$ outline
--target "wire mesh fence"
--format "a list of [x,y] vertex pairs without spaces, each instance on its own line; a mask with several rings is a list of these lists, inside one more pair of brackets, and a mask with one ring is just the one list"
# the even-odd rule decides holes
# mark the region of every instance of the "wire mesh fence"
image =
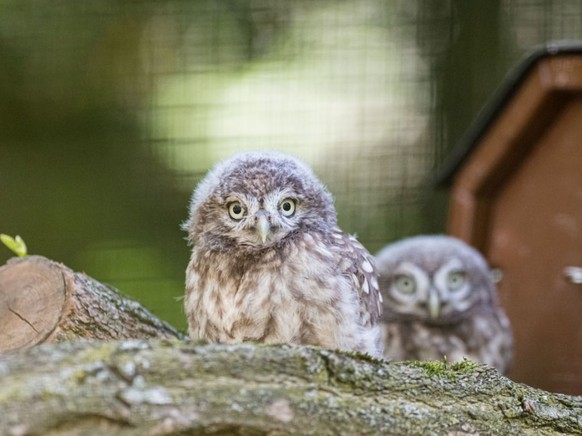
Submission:
[[[211,165],[239,150],[278,149],[306,160],[334,194],[341,228],[356,235],[373,253],[388,242],[412,234],[443,231],[446,197],[425,181],[445,157],[511,67],[534,46],[554,39],[582,39],[582,4],[578,1],[466,1],[296,0],[260,0],[76,1],[6,0],[0,3],[0,232],[22,234],[33,252],[46,255],[111,283],[144,302],[160,316],[182,327],[184,323],[179,301],[189,251],[178,225],[185,219],[190,192]],[[2,250],[0,261],[10,256]]]

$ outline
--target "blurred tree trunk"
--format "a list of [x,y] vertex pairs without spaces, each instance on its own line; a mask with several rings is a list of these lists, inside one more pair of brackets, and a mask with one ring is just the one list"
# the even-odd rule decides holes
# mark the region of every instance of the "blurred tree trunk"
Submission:
[[[433,149],[436,168],[443,163],[468,130],[480,111],[489,100],[501,83],[510,66],[510,56],[513,42],[508,36],[512,33],[504,27],[503,16],[503,3],[499,0],[484,0],[468,2],[464,0],[454,0],[445,3],[425,1],[421,3],[420,18],[425,25],[420,27],[417,36],[417,43],[426,56],[432,71],[432,79],[435,93],[433,127]],[[426,193],[423,207],[427,232],[441,233],[446,226],[447,200],[446,192],[436,189]]]
[[0,360],[0,434],[127,434],[131,435],[196,434],[444,434],[582,434],[582,398],[549,393],[512,382],[491,368],[467,361],[454,364],[431,362],[390,363],[371,359],[362,355],[300,346],[222,345],[200,345],[174,340],[135,340],[120,342],[81,342],[45,345],[13,353]]
[[123,296],[113,289],[81,273],[76,273],[65,266],[40,256],[31,256],[20,259],[13,259],[0,268],[0,347],[0,351],[22,348],[39,344],[82,339],[173,338],[185,337],[168,324],[160,320],[135,301]]
[[503,15],[503,3],[499,0],[490,0],[474,2],[468,2],[461,0],[453,0],[445,5],[435,2],[423,2],[422,17],[426,24],[417,34],[417,42],[422,50],[428,55],[435,86],[435,104],[439,116],[436,120],[436,153],[437,163],[446,157],[462,136],[501,83],[510,66],[508,57],[513,43],[510,39],[508,29],[504,28]]

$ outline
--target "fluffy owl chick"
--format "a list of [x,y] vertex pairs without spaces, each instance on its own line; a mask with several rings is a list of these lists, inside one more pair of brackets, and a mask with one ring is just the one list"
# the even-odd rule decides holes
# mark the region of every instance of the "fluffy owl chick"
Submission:
[[507,370],[512,358],[512,335],[509,322],[503,310],[498,306],[496,291],[487,263],[477,251],[458,239],[445,236],[419,236],[400,241],[388,246],[376,255],[380,286],[384,299],[384,313],[382,319],[386,358],[397,360],[433,360],[445,358],[449,361],[457,361],[465,357],[491,365],[503,372]]
[[305,164],[287,155],[271,152],[250,152],[237,155],[219,164],[200,182],[193,194],[189,219],[184,226],[193,245],[192,256],[186,272],[185,310],[191,338],[230,343],[246,341],[305,344],[365,352],[377,357],[382,357],[383,346],[379,324],[382,309],[374,259],[355,238],[342,232],[337,226],[336,215],[331,195]]

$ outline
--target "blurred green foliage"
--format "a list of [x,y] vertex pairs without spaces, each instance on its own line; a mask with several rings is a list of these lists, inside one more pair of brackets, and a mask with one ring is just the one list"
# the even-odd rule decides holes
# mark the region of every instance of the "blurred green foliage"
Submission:
[[[359,236],[372,252],[396,238],[423,232],[443,232],[447,195],[426,184],[426,177],[442,161],[513,64],[534,45],[550,39],[582,38],[582,11],[578,2],[480,0],[471,2],[461,1],[300,0],[296,1],[238,0],[179,0],[130,2],[119,0],[72,1],[1,0],[0,11],[0,228],[10,234],[25,234],[31,250],[110,283],[144,303],[150,310],[179,327],[186,326],[180,299],[189,250],[179,226],[185,220],[191,189],[216,160],[244,148],[275,148],[294,152],[310,162],[335,195],[342,228]],[[1,263],[11,256],[6,249],[0,256]]]

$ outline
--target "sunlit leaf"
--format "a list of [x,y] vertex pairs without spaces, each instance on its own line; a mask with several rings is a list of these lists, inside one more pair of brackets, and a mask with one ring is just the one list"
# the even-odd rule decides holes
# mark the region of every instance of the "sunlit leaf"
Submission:
[[27,255],[27,248],[25,243],[22,238],[18,235],[14,238],[8,235],[4,234],[0,234],[0,241],[5,245],[19,257],[23,257]]

